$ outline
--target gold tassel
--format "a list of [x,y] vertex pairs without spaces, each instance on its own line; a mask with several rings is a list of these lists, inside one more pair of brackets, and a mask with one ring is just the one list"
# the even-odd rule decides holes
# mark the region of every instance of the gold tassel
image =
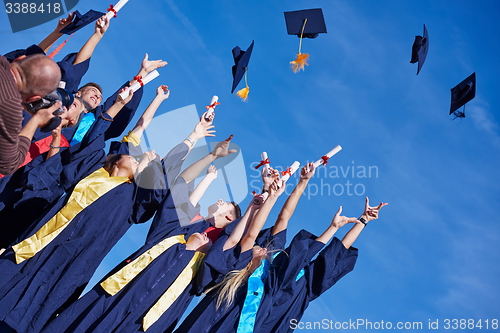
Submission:
[[304,70],[304,66],[306,65],[310,65],[307,63],[309,56],[309,54],[305,53],[298,53],[297,57],[294,61],[290,62],[293,72],[296,73],[301,70]]
[[236,92],[236,95],[240,97],[244,101],[246,102],[247,100],[248,95],[250,90],[248,86],[246,86],[246,87]]
[[53,57],[59,53],[59,52],[66,44],[73,35],[75,33],[73,33],[62,43],[53,51],[47,56],[52,59]]

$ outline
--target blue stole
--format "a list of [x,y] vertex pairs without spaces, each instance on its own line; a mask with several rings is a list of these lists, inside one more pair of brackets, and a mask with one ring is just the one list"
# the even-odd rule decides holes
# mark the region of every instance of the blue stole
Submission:
[[240,316],[237,333],[242,333],[253,332],[257,312],[259,308],[260,302],[264,292],[264,284],[263,282],[267,276],[270,264],[268,260],[263,260],[261,264],[252,274],[249,278],[247,292]]
[[96,118],[95,117],[94,113],[90,112],[85,114],[82,118],[74,135],[70,143],[70,147],[82,141],[83,138],[90,128],[93,123],[94,123]]
[[[270,264],[268,260],[263,260],[261,264],[252,274],[249,278],[248,281],[247,293],[245,299],[241,312],[238,327],[236,333],[246,333],[254,331],[256,317],[264,291],[264,285],[263,281],[267,278]],[[296,278],[297,282],[305,273],[305,269],[301,269]],[[274,259],[280,252],[278,252],[273,255],[272,259]]]

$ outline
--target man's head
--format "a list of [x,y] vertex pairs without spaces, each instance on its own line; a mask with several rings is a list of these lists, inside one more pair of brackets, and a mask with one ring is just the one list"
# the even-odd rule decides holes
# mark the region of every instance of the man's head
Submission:
[[208,212],[209,216],[213,216],[213,223],[215,227],[220,228],[225,228],[228,224],[242,216],[240,208],[236,203],[232,202],[226,202],[221,199],[214,204],[208,207]]
[[98,106],[99,106],[102,100],[102,88],[98,84],[90,82],[81,87],[77,92],[75,96],[81,99],[87,111],[88,112],[92,111]]
[[35,54],[24,58],[18,61],[11,63],[10,68],[22,99],[25,104],[36,100],[54,91],[58,86],[61,79],[61,73],[57,64],[50,58],[42,54]]

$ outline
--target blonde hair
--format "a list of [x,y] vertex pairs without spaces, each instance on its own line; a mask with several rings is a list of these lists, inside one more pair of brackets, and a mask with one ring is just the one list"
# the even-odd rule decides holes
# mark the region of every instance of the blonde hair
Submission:
[[216,303],[216,307],[217,311],[224,303],[226,309],[233,304],[235,299],[236,293],[241,286],[246,282],[252,273],[250,270],[252,265],[252,261],[250,261],[244,269],[238,270],[234,270],[228,273],[225,277],[223,281],[209,290],[220,288],[217,292],[218,294]]

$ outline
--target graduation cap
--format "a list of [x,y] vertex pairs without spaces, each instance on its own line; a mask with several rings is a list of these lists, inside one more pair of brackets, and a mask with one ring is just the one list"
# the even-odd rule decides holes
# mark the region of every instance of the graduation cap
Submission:
[[248,65],[253,48],[254,44],[254,40],[252,42],[246,51],[243,51],[237,46],[232,49],[232,52],[235,64],[232,68],[233,81],[231,93],[233,93],[236,88],[243,77],[245,78],[245,83],[246,87],[238,91],[236,94],[244,100],[246,101],[249,91],[247,80],[247,75]]
[[69,35],[73,33],[94,22],[105,14],[105,13],[93,10],[89,10],[88,12],[83,15],[78,12],[80,11],[75,11],[75,16],[73,20],[69,25],[59,31],[61,33]]
[[316,38],[319,33],[327,33],[326,26],[321,8],[317,8],[313,9],[285,12],[284,12],[288,35],[297,35],[300,39],[297,57],[294,61],[290,62],[292,65],[292,69],[296,74],[299,70],[303,70],[305,65],[308,65],[307,61],[309,56],[307,53],[301,54],[302,40],[304,38]]
[[73,35],[76,32],[87,25],[95,21],[102,16],[106,14],[101,12],[90,10],[82,16],[78,11],[74,11],[74,17],[72,22],[67,26],[59,31],[61,33],[71,35],[53,51],[47,56],[50,58],[52,58],[60,52],[60,51],[66,44]]
[[456,86],[451,89],[451,94],[450,115],[454,114],[456,119],[458,117],[465,118],[465,106],[463,111],[458,111],[459,108],[464,105],[475,97],[476,87],[476,77],[475,72],[468,77]]
[[418,75],[425,61],[428,51],[429,44],[429,40],[427,30],[424,23],[424,29],[423,36],[415,36],[414,42],[412,46],[412,55],[410,63],[416,63],[418,60],[418,67],[416,75]]

